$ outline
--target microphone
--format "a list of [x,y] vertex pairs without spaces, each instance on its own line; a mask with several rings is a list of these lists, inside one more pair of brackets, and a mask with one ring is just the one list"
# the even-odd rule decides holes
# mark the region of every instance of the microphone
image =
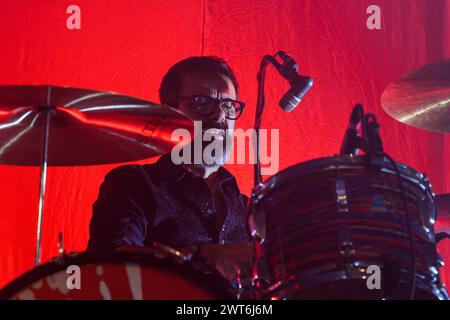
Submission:
[[280,50],[274,57],[278,56],[282,59],[283,63],[281,64],[274,59],[272,62],[282,77],[289,81],[291,88],[284,95],[279,102],[279,106],[286,112],[290,112],[297,107],[305,95],[313,85],[313,80],[311,77],[305,76],[298,74],[299,67],[295,60],[286,53]]
[[358,149],[362,148],[361,147],[362,139],[359,134],[358,130],[358,126],[361,122],[364,113],[362,104],[357,104],[353,109],[350,118],[349,122],[348,127],[344,136],[340,152],[341,155],[352,154],[357,155]]
[[290,81],[291,87],[284,95],[279,102],[279,106],[286,112],[290,112],[297,107],[305,95],[313,85],[313,80],[311,77],[303,76],[296,74]]

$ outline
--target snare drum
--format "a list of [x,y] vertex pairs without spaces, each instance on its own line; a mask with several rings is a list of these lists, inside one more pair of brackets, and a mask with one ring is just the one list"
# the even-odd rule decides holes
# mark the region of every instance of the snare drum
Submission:
[[0,299],[51,300],[166,300],[229,299],[228,282],[216,272],[204,264],[166,250],[149,248],[146,253],[131,251],[125,251],[85,253],[69,255],[63,258],[58,258],[27,273],[11,283],[0,292]]
[[[261,298],[288,299],[409,299],[412,276],[415,273],[415,299],[444,299],[448,297],[439,275],[439,270],[443,263],[436,250],[434,227],[436,212],[434,196],[426,176],[405,165],[397,163],[400,176],[387,158],[381,170],[370,170],[364,157],[343,156],[313,160],[289,168],[268,179],[255,190],[252,196],[250,223],[252,233],[257,241],[257,259],[255,265],[255,281]],[[403,195],[406,199],[411,231],[409,235]],[[410,241],[410,235],[413,240],[416,271],[414,272]],[[380,278],[377,284],[376,276],[378,270]],[[399,182],[399,176],[403,190],[402,194]]]

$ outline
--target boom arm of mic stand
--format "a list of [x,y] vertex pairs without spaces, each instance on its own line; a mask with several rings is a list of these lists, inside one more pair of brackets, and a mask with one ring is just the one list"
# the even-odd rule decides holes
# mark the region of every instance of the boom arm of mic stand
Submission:
[[265,76],[266,69],[269,63],[273,63],[274,60],[277,63],[275,59],[269,55],[265,55],[261,61],[260,68],[257,75],[258,85],[257,105],[256,106],[255,121],[254,128],[256,136],[256,140],[254,143],[255,153],[254,178],[254,188],[259,185],[262,181],[261,167],[260,162],[260,141],[259,132],[261,125],[262,114],[263,114],[265,103],[265,96],[264,92]]

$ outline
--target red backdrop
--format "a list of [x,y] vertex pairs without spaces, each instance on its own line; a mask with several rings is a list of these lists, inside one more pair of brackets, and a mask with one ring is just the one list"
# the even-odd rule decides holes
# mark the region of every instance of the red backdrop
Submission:
[[[264,128],[280,128],[280,169],[311,159],[332,155],[338,152],[352,106],[357,102],[364,103],[366,110],[375,113],[381,123],[385,149],[395,158],[429,175],[436,194],[450,193],[449,171],[450,135],[429,132],[398,123],[383,112],[380,103],[381,93],[388,83],[419,66],[446,58],[450,53],[450,0],[262,0],[244,1],[222,0],[178,0],[174,1],[122,0],[2,0],[0,4],[0,31],[1,61],[0,84],[51,84],[114,91],[156,101],[160,79],[171,65],[187,56],[198,55],[216,55],[224,57],[234,68],[241,85],[241,98],[249,106],[237,126],[244,128],[252,127],[256,93],[256,74],[261,56],[283,49],[299,60],[302,72],[315,78],[315,86],[299,108],[290,114],[284,113],[275,105],[287,86],[270,68],[267,77],[267,109],[263,123]],[[82,251],[86,248],[91,207],[105,173],[117,165],[49,168],[48,190],[43,232],[43,262],[57,255],[57,234],[62,231],[67,251]],[[38,193],[38,167],[0,166],[0,287],[33,267]],[[243,191],[249,194],[252,182],[252,167],[248,165],[234,165],[228,167],[236,176]],[[366,27],[367,7],[375,3],[381,8],[382,30],[370,30]],[[81,8],[81,30],[67,30],[67,6],[75,4]],[[440,251],[450,260],[450,244],[441,244]],[[450,285],[450,270],[442,271],[446,281]]]

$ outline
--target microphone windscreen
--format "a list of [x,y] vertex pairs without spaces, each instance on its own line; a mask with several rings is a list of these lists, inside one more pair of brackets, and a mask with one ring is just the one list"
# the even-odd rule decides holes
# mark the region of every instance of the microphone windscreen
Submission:
[[291,92],[292,90],[291,88],[282,98],[279,103],[279,106],[286,112],[290,112],[296,108],[301,101],[301,99]]
[[291,82],[291,87],[282,98],[279,103],[279,106],[286,112],[290,112],[297,107],[305,95],[313,85],[313,80],[309,77],[305,77],[298,75]]

